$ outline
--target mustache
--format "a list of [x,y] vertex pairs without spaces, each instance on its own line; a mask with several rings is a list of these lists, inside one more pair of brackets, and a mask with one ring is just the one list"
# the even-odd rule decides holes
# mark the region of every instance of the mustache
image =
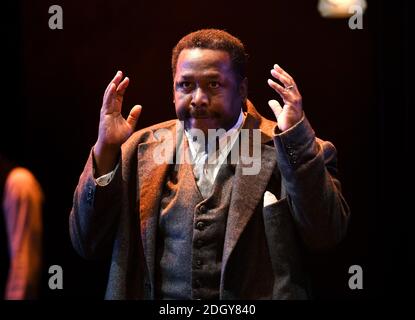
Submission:
[[194,118],[206,118],[210,117],[210,111],[205,107],[191,107],[189,111],[188,112],[189,116],[193,117]]
[[220,118],[220,114],[214,111],[213,111],[207,107],[200,107],[196,106],[196,107],[191,106],[190,108],[186,110],[186,117],[190,118]]

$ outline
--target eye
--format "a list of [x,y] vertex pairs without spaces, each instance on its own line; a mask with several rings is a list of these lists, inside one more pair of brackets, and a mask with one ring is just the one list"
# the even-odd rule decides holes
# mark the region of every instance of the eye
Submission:
[[192,87],[192,83],[189,81],[181,81],[183,82],[179,82],[178,85],[181,89],[185,89],[186,90],[191,88]]
[[211,81],[209,84],[210,88],[215,89],[219,88],[220,87],[220,83],[217,81]]

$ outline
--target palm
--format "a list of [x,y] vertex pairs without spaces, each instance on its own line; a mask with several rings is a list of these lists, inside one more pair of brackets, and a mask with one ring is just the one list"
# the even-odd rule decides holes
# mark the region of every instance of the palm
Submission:
[[301,113],[294,107],[288,104],[285,104],[282,108],[282,109],[280,113],[276,112],[275,115],[277,120],[278,126],[281,131],[285,131],[287,130],[297,123],[301,117]]
[[141,109],[141,106],[136,106],[132,109],[128,118],[124,119],[121,113],[122,107],[123,97],[129,83],[129,79],[126,77],[122,82],[122,73],[118,72],[107,88],[104,95],[99,127],[99,142],[100,142],[106,145],[115,145],[119,146],[125,142],[133,132],[135,125]]
[[101,120],[99,132],[100,130],[100,136],[102,133],[105,137],[105,143],[113,145],[120,145],[126,141],[131,134],[133,130],[126,120],[122,117],[121,113],[115,112],[103,115],[103,119]]

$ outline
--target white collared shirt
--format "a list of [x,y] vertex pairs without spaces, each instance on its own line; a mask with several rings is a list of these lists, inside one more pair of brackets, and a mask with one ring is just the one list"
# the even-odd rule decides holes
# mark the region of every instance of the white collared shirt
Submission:
[[[211,139],[207,145],[207,152],[205,145],[194,141],[193,137],[190,132],[186,130],[185,132],[189,145],[193,167],[193,172],[198,186],[203,196],[206,198],[213,187],[215,179],[222,165],[226,160],[228,155],[237,139],[244,120],[244,114],[241,109],[238,119],[232,128],[220,135],[220,131],[217,131],[218,135],[218,139]],[[218,143],[218,150],[216,150],[216,143]]]

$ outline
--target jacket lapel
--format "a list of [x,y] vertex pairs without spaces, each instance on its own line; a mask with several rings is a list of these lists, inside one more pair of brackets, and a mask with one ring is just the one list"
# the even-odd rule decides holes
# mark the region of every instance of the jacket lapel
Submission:
[[[149,142],[138,145],[138,191],[140,223],[141,236],[143,244],[144,254],[146,259],[150,280],[152,287],[152,295],[154,295],[154,269],[156,250],[157,227],[159,212],[159,206],[166,178],[170,164],[173,160],[176,143],[175,130],[175,126],[170,129],[174,137],[172,147],[164,147],[165,138],[157,140],[153,134],[154,140]],[[165,153],[163,158],[167,160],[160,164],[154,160],[153,155],[158,153],[162,148]]]
[[[236,244],[240,236],[259,203],[261,202],[265,191],[276,164],[276,158],[275,149],[266,145],[261,145],[261,165],[260,172],[256,175],[244,175],[242,171],[242,165],[238,164],[236,168],[230,204],[227,223],[224,247],[224,251],[222,261],[222,279],[223,277],[225,268],[230,255]],[[223,285],[222,280],[221,278],[221,286]]]
[[[272,175],[276,165],[276,153],[275,148],[264,144],[271,140],[271,129],[277,124],[263,118],[256,117],[252,110],[253,106],[248,102],[248,113],[243,126],[244,129],[257,129],[261,128],[261,141],[260,170],[258,174],[254,175],[247,175],[243,173],[243,165],[240,161],[236,167],[230,204],[228,215],[221,272],[220,292],[223,292],[225,269],[230,256],[240,236],[254,212],[259,203],[262,203],[263,195]],[[251,134],[250,147],[253,143]]]

